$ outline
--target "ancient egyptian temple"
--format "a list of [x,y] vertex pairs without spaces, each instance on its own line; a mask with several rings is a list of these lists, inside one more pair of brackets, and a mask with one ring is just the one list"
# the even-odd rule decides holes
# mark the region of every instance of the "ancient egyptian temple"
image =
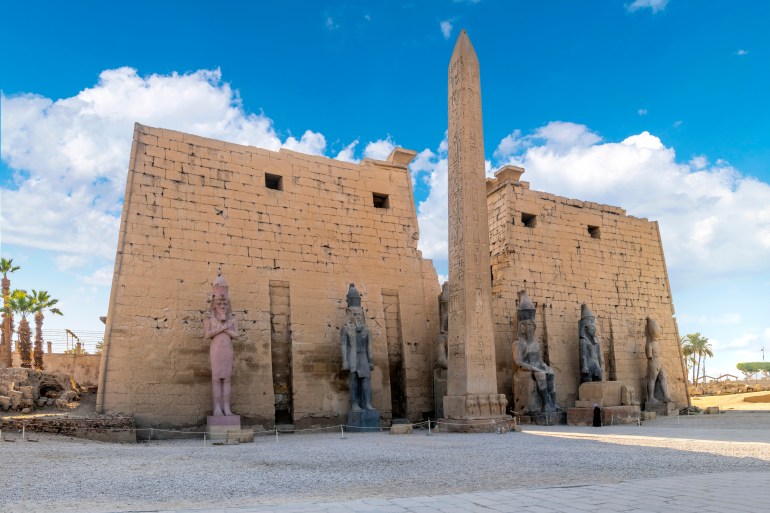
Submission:
[[[397,147],[386,160],[365,159],[355,164],[283,149],[276,152],[135,124],[99,378],[98,411],[132,413],[139,427],[192,428],[203,426],[212,409],[211,364],[203,326],[210,305],[212,284],[218,275],[225,277],[238,333],[233,339],[232,408],[245,426],[291,425],[298,429],[342,425],[351,407],[349,383],[340,345],[350,284],[356,284],[371,346],[371,401],[385,428],[394,420],[452,419],[466,426],[486,419],[537,418],[528,399],[551,387],[558,413],[587,402],[581,395],[581,304],[589,305],[600,347],[601,382],[616,382],[621,405],[637,408],[647,400],[650,360],[648,318],[656,321],[654,361],[668,385],[666,404],[687,406],[686,380],[667,271],[657,222],[628,216],[622,208],[562,197],[530,189],[524,169],[505,165],[490,179],[485,178],[481,99],[483,72],[466,32],[460,33],[448,71],[449,215],[449,283],[440,306],[441,289],[434,266],[418,249],[420,235],[409,168],[417,152]],[[521,342],[538,349],[538,365],[516,361],[514,353]],[[495,105],[486,105],[488,115],[494,116]],[[520,305],[524,290],[529,302]]]

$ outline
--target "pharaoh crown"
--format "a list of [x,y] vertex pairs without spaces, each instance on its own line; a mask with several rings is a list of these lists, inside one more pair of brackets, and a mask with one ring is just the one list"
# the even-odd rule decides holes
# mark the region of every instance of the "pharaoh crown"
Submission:
[[353,307],[361,307],[361,296],[355,287],[355,286],[352,282],[349,286],[349,290],[347,294],[347,304],[348,308]]

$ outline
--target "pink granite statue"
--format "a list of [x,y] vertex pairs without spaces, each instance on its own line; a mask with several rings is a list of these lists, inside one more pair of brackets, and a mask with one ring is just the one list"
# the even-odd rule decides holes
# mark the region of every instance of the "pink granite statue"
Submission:
[[207,339],[211,339],[210,354],[212,377],[213,416],[233,415],[230,409],[231,378],[233,369],[233,350],[232,339],[238,339],[236,319],[231,309],[227,284],[220,272],[213,285],[213,294],[209,313],[204,319],[204,334]]

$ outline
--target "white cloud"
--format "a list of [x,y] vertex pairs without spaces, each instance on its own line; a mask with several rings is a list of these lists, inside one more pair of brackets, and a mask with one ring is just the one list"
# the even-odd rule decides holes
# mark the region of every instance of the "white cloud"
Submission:
[[338,28],[339,28],[339,26],[331,16],[327,16],[325,21],[325,25],[328,30],[334,30]]
[[447,259],[448,249],[448,236],[448,191],[447,174],[448,170],[447,151],[447,142],[446,137],[439,145],[438,153],[434,154],[429,150],[424,150],[420,155],[428,156],[425,152],[430,152],[430,158],[423,158],[420,162],[420,171],[428,174],[426,180],[430,188],[429,196],[417,205],[420,234],[419,248],[425,258],[434,259],[440,269]]
[[437,155],[429,149],[425,148],[423,151],[419,152],[409,166],[412,173],[413,179],[423,173],[432,171],[436,163]]
[[391,139],[389,135],[386,139],[382,139],[368,143],[365,148],[363,153],[363,157],[378,160],[386,160],[395,147],[395,143]]
[[751,333],[747,333],[739,337],[733,339],[722,349],[729,351],[729,350],[745,348],[747,346],[751,343],[758,341],[758,335]]
[[709,161],[707,157],[703,155],[696,155],[691,159],[689,163],[692,168],[696,170],[700,170],[705,168],[709,165]]
[[748,51],[743,49],[740,49],[735,52],[735,55],[740,56],[744,56],[748,54],[749,53]]
[[640,116],[644,116],[648,114],[648,110],[645,108],[641,108],[637,111]]
[[720,315],[693,315],[686,313],[678,314],[677,318],[680,323],[686,323],[690,325],[732,325],[739,324],[744,320],[740,312],[730,312]]
[[354,156],[355,147],[359,144],[359,140],[356,139],[351,143],[343,148],[337,155],[335,159],[346,162],[357,163],[358,161]]
[[[549,138],[507,159],[523,162],[533,188],[571,197],[622,206],[631,214],[659,221],[669,266],[687,272],[707,271],[718,274],[729,273],[733,270],[749,271],[768,268],[769,253],[763,237],[770,236],[770,185],[742,175],[726,163],[719,161],[710,166],[706,157],[697,158],[693,164],[676,163],[674,150],[663,145],[660,139],[646,132],[629,137],[619,143],[599,143],[599,138],[582,125],[585,136],[578,135],[580,125],[573,125],[567,130],[572,146],[565,144],[564,130],[551,130],[559,135],[556,147]],[[545,131],[541,129],[535,132],[542,135]]]
[[444,38],[448,40],[450,38],[453,27],[452,20],[442,20],[444,21],[440,21],[440,29]]
[[316,155],[323,155],[326,145],[325,137],[319,133],[308,130],[301,136],[300,140],[298,140],[292,136],[288,137],[282,147],[295,151],[307,154]]
[[99,286],[108,286],[112,283],[114,267],[111,265],[105,266],[96,269],[90,276],[81,276],[81,280],[87,284]]
[[[515,131],[501,141],[494,154],[496,166],[512,163],[525,166],[524,178],[536,189],[568,197],[624,207],[632,215],[658,221],[670,271],[682,278],[725,275],[770,270],[770,185],[743,175],[722,160],[710,165],[706,157],[697,158],[693,163],[678,163],[673,149],[665,146],[657,137],[647,132],[630,136],[620,142],[603,142],[601,137],[584,126],[572,123],[552,122],[528,135]],[[430,194],[418,207],[421,236],[420,248],[426,257],[446,261],[447,215],[446,153],[442,152],[429,174]]]
[[[3,189],[0,216],[4,243],[60,252],[55,264],[61,271],[94,263],[92,259],[114,259],[134,122],[275,150],[285,147],[306,153],[323,154],[327,146],[323,134],[308,130],[298,139],[291,136],[282,142],[271,119],[263,114],[249,114],[244,111],[238,93],[223,81],[219,70],[203,70],[182,74],[140,76],[134,69],[125,67],[101,72],[98,83],[71,97],[55,100],[32,94],[0,95],[1,119],[0,157],[15,173],[13,186]],[[392,148],[392,141],[388,139],[366,147],[372,154]],[[354,160],[352,143],[345,154]]]
[[59,271],[64,271],[84,266],[90,263],[91,259],[84,255],[78,254],[63,254],[55,257],[54,260]]
[[665,9],[668,3],[668,0],[636,0],[629,5],[625,6],[629,12],[633,12],[645,8],[650,8],[654,14]]

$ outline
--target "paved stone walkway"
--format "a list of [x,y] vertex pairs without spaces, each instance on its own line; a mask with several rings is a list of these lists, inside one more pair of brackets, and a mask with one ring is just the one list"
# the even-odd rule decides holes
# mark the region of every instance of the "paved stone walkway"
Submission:
[[609,484],[470,493],[451,495],[386,499],[364,499],[340,502],[300,503],[277,505],[260,505],[229,508],[175,510],[164,510],[158,513],[355,513],[361,512],[404,513],[427,513],[431,512],[452,513],[474,512],[493,513],[497,512],[534,513],[608,513],[612,512],[639,513],[723,513],[742,511],[770,511],[770,473],[765,472],[743,473],[709,474],[647,480],[638,480]]

